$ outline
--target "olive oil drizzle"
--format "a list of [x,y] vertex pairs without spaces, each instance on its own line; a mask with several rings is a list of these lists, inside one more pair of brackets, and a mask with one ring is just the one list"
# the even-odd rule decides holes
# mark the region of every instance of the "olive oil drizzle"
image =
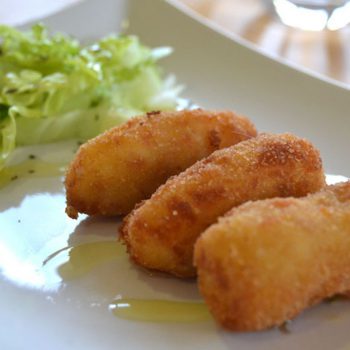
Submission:
[[[202,302],[173,301],[169,300],[149,299],[121,298],[110,304],[110,308],[115,316],[122,319],[146,322],[179,323],[188,323],[203,322],[211,320],[212,318],[206,305]],[[42,268],[50,268],[48,265],[52,263],[63,280],[67,282],[82,277],[91,272],[97,267],[102,264],[116,259],[126,255],[125,249],[121,243],[116,240],[108,240],[78,244],[78,245],[64,247],[50,254],[42,263]],[[66,261],[55,266],[54,262],[56,258],[61,258],[62,253],[67,255]]]
[[113,314],[119,318],[136,321],[151,322],[161,323],[165,322],[170,323],[187,323],[202,322],[211,320],[212,318],[206,305],[202,302],[194,302],[174,301],[154,299],[143,299],[124,298],[116,300],[110,307]]
[[37,177],[35,178],[60,176],[64,175],[68,163],[56,163],[46,162],[35,158],[31,158],[28,160],[13,166],[6,167],[0,171],[0,189],[12,182],[22,178],[30,178]]
[[68,259],[57,267],[57,271],[61,278],[65,281],[73,280],[84,276],[92,271],[98,266],[118,258],[124,254],[126,254],[123,246],[116,240],[114,241],[102,241],[86,243],[73,246],[69,246],[62,248],[51,254],[43,261],[42,265],[43,267],[47,265],[58,256],[64,253],[68,253]]

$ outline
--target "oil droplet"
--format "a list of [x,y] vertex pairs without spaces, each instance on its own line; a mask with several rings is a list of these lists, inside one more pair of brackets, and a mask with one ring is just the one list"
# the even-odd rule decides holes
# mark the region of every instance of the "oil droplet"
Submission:
[[30,159],[19,164],[12,166],[7,167],[0,171],[0,189],[4,187],[11,182],[17,179],[25,177],[46,177],[59,176],[64,175],[67,164],[65,163],[55,163],[45,162],[40,160],[34,159]]
[[63,280],[71,280],[79,278],[92,271],[95,267],[120,257],[125,254],[125,250],[121,243],[117,241],[97,241],[99,242],[94,242],[82,244],[76,246],[63,248],[52,254],[42,263],[46,265],[57,256],[63,253],[68,253],[68,257],[67,261],[60,265],[58,267],[57,271]]
[[212,318],[206,305],[200,302],[186,302],[178,301],[156,300],[122,298],[124,299],[119,299],[113,303],[110,307],[114,315],[120,318],[137,321],[152,322],[187,323],[207,321],[213,319]]
[[291,332],[290,327],[289,329],[290,325],[290,321],[285,321],[283,324],[278,327],[280,332],[283,334],[290,334]]

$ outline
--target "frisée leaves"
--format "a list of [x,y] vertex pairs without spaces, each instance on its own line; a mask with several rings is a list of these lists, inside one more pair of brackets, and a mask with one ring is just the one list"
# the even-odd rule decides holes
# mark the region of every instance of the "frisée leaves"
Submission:
[[170,48],[151,49],[141,44],[136,36],[113,35],[103,38],[97,42],[87,46],[81,46],[77,40],[59,33],[50,36],[44,25],[36,24],[27,33],[8,26],[0,25],[0,170],[4,165],[5,161],[16,146],[45,143],[71,138],[88,139],[115,125],[125,121],[132,116],[153,110],[174,109],[181,88],[176,86],[173,76],[165,79],[156,61],[172,52]]

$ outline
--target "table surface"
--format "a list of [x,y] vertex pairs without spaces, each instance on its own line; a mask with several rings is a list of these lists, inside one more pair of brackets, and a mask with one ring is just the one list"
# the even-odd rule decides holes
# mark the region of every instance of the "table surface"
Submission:
[[338,31],[325,30],[320,32],[305,31],[286,26],[259,0],[177,0],[181,3],[223,28],[229,34],[237,35],[257,46],[265,52],[273,56],[284,59],[293,64],[304,67],[329,78],[345,84],[350,88],[350,25]]
[[[262,0],[176,0],[180,3],[223,28],[229,34],[237,35],[255,45],[270,55],[287,60],[289,62],[311,70],[332,79],[350,86],[350,26],[338,31],[332,31],[312,32],[291,28],[283,24],[264,5]],[[19,25],[31,20],[39,19],[44,16],[83,0],[1,0],[0,15],[0,23],[4,24]]]

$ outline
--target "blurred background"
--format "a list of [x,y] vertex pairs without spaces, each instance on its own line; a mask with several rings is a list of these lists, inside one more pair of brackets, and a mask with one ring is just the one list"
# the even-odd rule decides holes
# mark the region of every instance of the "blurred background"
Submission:
[[[288,19],[293,12],[293,8],[286,8],[287,17],[280,19],[274,10],[273,5],[277,1],[259,0],[168,0],[171,2],[184,7],[194,14],[203,18],[233,38],[243,40],[249,43],[270,56],[278,58],[287,63],[312,72],[312,73],[326,77],[343,86],[350,89],[350,26],[346,22],[349,18],[345,18],[344,28],[339,29],[334,25],[330,29],[319,23],[308,20],[297,14],[295,23],[288,23]],[[4,24],[19,25],[31,20],[35,20],[55,12],[84,0],[1,0],[0,15],[0,23]],[[350,8],[346,16],[350,17]]]
[[[293,65],[300,66],[344,84],[349,88],[350,84],[350,26],[348,25],[338,30],[323,29],[317,22],[313,28],[311,20],[299,21],[299,28],[285,24],[276,14],[272,6],[268,7],[268,1],[254,0],[178,0],[194,11],[219,26],[229,34],[241,37],[259,48],[268,54],[284,60]],[[308,30],[300,29],[304,26],[310,26]],[[287,13],[292,15],[292,10],[288,9]]]

